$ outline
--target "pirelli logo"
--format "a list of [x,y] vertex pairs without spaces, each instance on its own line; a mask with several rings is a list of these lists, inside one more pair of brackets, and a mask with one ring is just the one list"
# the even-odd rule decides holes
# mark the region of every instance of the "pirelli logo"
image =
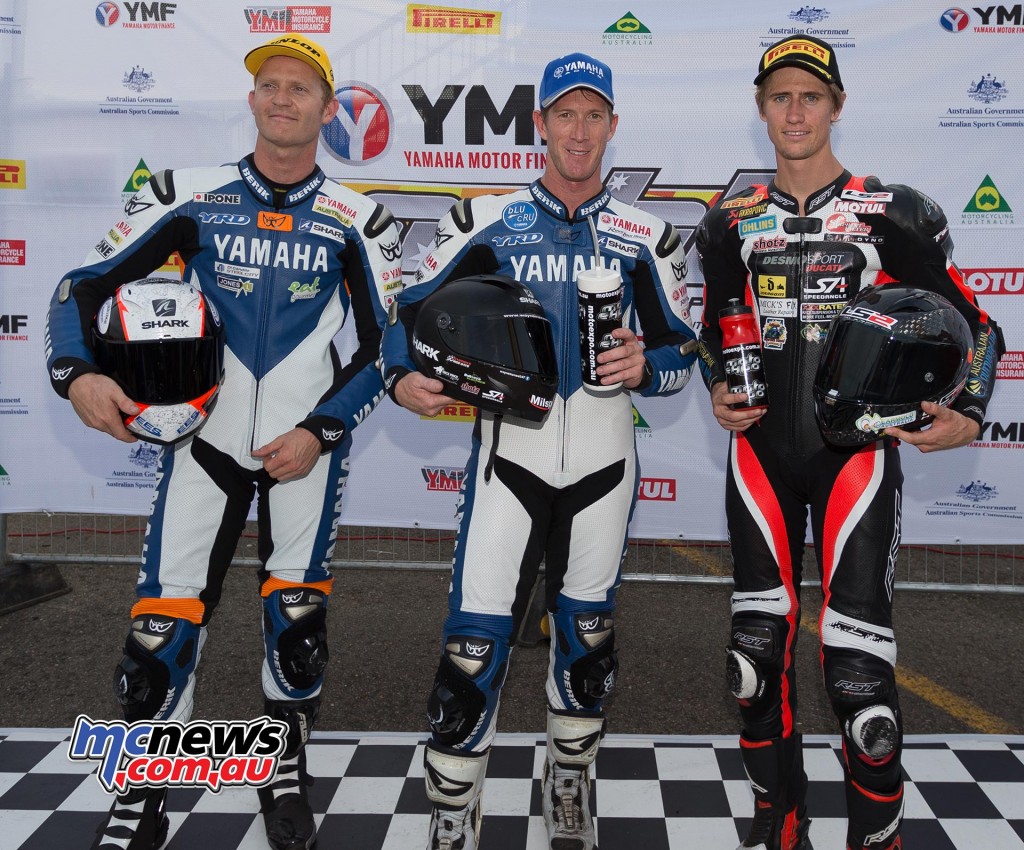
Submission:
[[764,68],[768,67],[783,57],[793,54],[802,54],[810,56],[818,60],[825,66],[829,64],[831,52],[824,48],[809,41],[797,39],[793,39],[784,43],[766,55],[764,61]]
[[26,164],[25,160],[0,159],[0,189],[17,189],[24,190],[26,187]]
[[445,7],[422,4],[407,4],[407,33],[493,34],[500,34],[501,13],[496,11],[475,10]]

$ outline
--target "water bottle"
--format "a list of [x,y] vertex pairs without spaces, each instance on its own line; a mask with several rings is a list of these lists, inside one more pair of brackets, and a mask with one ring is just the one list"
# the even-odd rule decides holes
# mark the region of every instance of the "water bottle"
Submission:
[[593,267],[578,273],[576,280],[578,290],[582,377],[585,386],[592,392],[615,392],[622,386],[621,381],[613,384],[601,384],[601,378],[597,373],[598,362],[597,357],[602,352],[621,345],[622,341],[612,336],[612,330],[622,326],[622,303],[624,287],[618,271],[601,267]]
[[729,405],[731,409],[760,409],[768,407],[768,395],[762,359],[762,352],[758,330],[751,306],[740,303],[738,299],[730,299],[729,306],[719,311],[719,323],[722,330],[723,346],[722,353],[728,393],[747,392],[747,400]]

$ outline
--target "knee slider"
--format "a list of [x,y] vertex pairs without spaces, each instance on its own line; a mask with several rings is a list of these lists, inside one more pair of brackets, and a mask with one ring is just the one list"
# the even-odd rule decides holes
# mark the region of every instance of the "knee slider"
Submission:
[[563,668],[561,685],[573,709],[577,711],[593,712],[599,710],[604,699],[608,697],[614,688],[618,664],[614,630],[614,622],[610,612],[600,612],[569,613],[561,612],[555,615],[558,654],[569,662]]
[[844,725],[844,733],[848,739],[854,742],[860,750],[872,759],[878,760],[886,758],[896,750],[899,744],[899,726],[893,710],[886,704],[865,707],[849,718]]
[[438,743],[444,746],[456,748],[468,741],[483,723],[487,711],[489,692],[495,702],[507,669],[508,651],[502,652],[494,640],[472,636],[450,636],[446,641],[444,653],[441,658],[427,706],[428,722]]
[[893,668],[886,662],[873,656],[846,654],[838,657],[830,652],[826,662],[826,686],[833,709],[842,726],[844,736],[871,759],[884,759],[900,746],[901,725],[897,713]]
[[746,701],[755,701],[763,695],[766,689],[768,671],[778,666],[784,642],[778,622],[767,618],[745,617],[734,617],[732,622],[731,647],[727,649],[726,670],[729,689],[735,698]]
[[264,598],[264,635],[267,661],[278,685],[285,694],[300,696],[319,687],[329,659],[326,622],[327,596],[314,588],[297,587],[275,591]]
[[124,647],[125,654],[114,673],[113,685],[115,696],[121,706],[125,719],[130,722],[157,719],[177,719],[175,711],[184,697],[186,704],[186,711],[190,711],[194,672],[201,647],[201,628],[187,620],[148,613],[133,619]]

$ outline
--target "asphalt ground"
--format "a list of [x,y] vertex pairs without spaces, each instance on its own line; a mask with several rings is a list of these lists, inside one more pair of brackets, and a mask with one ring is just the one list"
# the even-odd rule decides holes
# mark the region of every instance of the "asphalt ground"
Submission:
[[[419,570],[337,563],[335,589],[329,609],[330,660],[318,729],[334,731],[426,731],[424,708],[438,657],[448,578],[445,569]],[[907,734],[1024,734],[1024,704],[1021,660],[1024,656],[1024,596],[1018,593],[940,592],[897,589],[895,614],[899,654],[897,673]],[[617,734],[732,734],[738,729],[735,704],[725,685],[724,664],[729,622],[730,584],[659,581],[660,564],[634,580],[625,580],[619,594],[616,624],[620,666],[616,691],[607,703],[608,731]],[[126,632],[136,573],[134,565],[62,562],[56,569],[70,592],[0,615],[0,727],[70,728],[80,713],[96,719],[119,719],[110,681]],[[263,653],[255,567],[234,565],[227,575],[222,602],[213,616],[198,675],[194,718],[238,719],[261,713],[260,668]],[[513,654],[498,723],[498,731],[543,733],[545,718],[544,680],[549,645],[544,641],[534,646],[518,646]],[[815,629],[822,596],[816,586],[803,587],[804,617],[797,656],[800,728],[806,734],[832,734],[837,731],[822,689]],[[667,547],[678,568],[704,574],[723,571],[701,551]],[[30,563],[29,570],[54,569]]]

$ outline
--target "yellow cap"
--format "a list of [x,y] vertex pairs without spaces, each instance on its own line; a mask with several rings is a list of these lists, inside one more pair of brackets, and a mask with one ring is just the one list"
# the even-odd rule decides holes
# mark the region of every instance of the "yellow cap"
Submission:
[[246,69],[255,77],[265,61],[273,56],[284,56],[298,59],[309,65],[333,88],[334,84],[334,73],[327,52],[322,46],[302,34],[288,33],[251,50],[245,57],[244,62]]

